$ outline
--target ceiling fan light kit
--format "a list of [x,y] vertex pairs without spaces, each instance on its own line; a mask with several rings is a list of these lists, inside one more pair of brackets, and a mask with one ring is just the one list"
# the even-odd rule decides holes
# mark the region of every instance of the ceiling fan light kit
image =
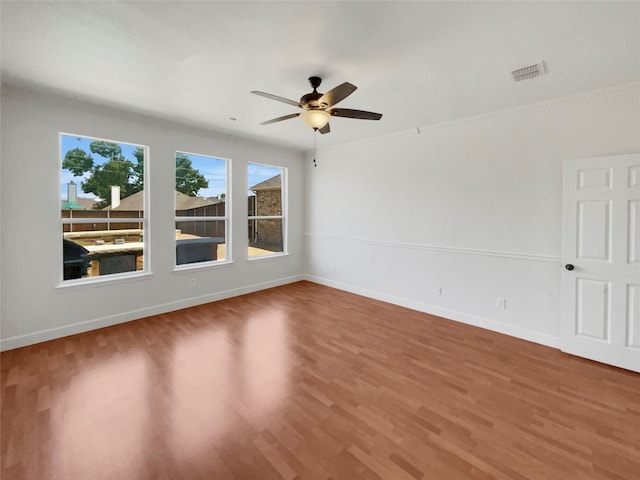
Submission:
[[303,112],[286,115],[262,122],[261,125],[265,125],[278,122],[299,116],[304,123],[315,131],[325,134],[330,132],[329,120],[332,116],[357,119],[379,120],[383,114],[353,109],[329,109],[356,91],[357,87],[349,82],[344,83],[323,94],[316,91],[321,83],[321,78],[313,76],[308,78],[313,91],[302,96],[299,102],[275,95],[259,91],[252,91],[251,93],[285,103],[303,109]]
[[309,127],[315,130],[321,129],[327,125],[330,119],[331,115],[330,113],[324,110],[320,109],[309,109],[311,110],[306,110],[299,115],[302,121]]

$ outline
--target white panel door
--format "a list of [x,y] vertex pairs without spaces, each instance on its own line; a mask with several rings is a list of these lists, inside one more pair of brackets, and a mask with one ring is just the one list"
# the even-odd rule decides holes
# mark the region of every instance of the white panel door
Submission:
[[566,161],[563,166],[562,291],[562,349],[569,353],[640,372],[640,154]]

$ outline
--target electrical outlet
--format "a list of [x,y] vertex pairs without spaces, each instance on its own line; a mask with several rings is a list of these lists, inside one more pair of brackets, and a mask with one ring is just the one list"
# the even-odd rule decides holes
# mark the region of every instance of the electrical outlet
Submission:
[[197,285],[195,284],[197,283],[195,278],[191,278],[190,280],[190,284],[192,287]]
[[435,292],[436,295],[442,295],[442,288],[441,286],[437,288]]
[[502,309],[506,309],[506,299],[502,298],[497,298],[496,303],[497,308]]

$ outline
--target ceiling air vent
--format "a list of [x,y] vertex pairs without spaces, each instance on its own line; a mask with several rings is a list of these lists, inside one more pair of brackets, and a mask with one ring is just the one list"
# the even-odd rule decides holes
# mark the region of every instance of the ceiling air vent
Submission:
[[546,73],[543,61],[538,63],[515,70],[511,72],[515,81],[520,81],[528,79],[532,79],[537,77]]

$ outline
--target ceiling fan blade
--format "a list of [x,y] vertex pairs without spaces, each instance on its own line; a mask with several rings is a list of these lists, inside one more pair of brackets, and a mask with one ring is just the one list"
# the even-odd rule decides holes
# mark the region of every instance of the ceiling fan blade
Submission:
[[282,97],[275,95],[259,91],[252,91],[251,93],[271,99],[292,105],[297,107],[301,107],[300,106],[299,102]]
[[342,109],[338,108],[328,111],[333,116],[348,118],[360,119],[373,120],[379,120],[383,114],[371,112],[359,110],[349,109]]
[[292,118],[298,117],[301,113],[293,113],[295,114],[291,114],[279,117],[260,123],[260,125],[266,125],[278,122]]
[[328,122],[325,126],[317,130],[322,134],[325,134],[330,133],[330,126]]
[[343,100],[355,91],[357,88],[355,85],[345,82],[322,95],[318,101],[319,105],[323,105],[323,108],[327,108],[332,106]]

